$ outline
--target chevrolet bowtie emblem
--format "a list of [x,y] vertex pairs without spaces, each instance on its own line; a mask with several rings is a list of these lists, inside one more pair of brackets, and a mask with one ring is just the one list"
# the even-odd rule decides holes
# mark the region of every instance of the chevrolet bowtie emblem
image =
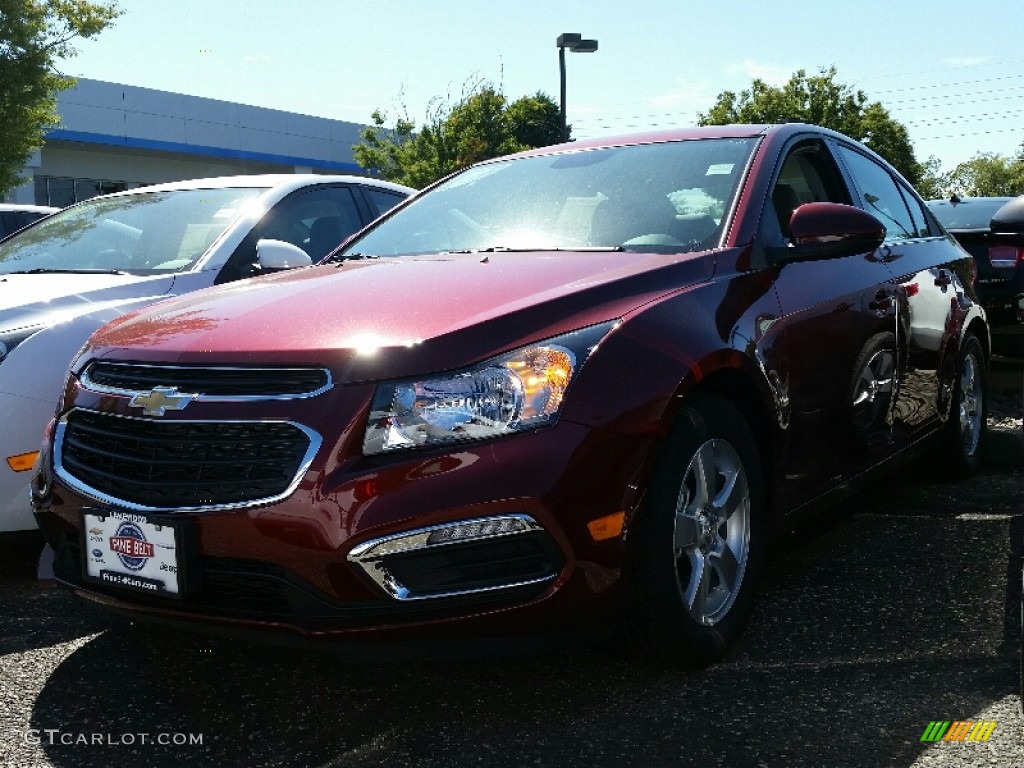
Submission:
[[176,387],[156,387],[150,392],[133,396],[129,403],[129,407],[141,407],[145,415],[156,416],[163,416],[167,410],[182,410],[199,395],[193,394],[185,394],[179,393]]

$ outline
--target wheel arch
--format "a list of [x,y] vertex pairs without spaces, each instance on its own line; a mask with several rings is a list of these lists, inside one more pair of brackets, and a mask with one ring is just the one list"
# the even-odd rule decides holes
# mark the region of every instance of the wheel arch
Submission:
[[760,386],[754,375],[736,366],[718,369],[685,388],[678,399],[678,407],[682,407],[687,397],[699,392],[717,395],[729,401],[739,412],[750,429],[757,448],[765,484],[765,491],[770,497],[773,474],[771,470],[771,458],[775,454],[776,442],[767,383],[758,371],[761,381]]

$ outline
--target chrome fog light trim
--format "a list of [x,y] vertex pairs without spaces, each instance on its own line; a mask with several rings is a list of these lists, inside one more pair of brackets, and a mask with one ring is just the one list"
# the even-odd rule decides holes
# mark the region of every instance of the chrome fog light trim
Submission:
[[547,574],[537,578],[515,579],[510,582],[466,589],[418,594],[400,582],[388,569],[383,561],[385,557],[408,554],[419,551],[449,547],[453,545],[473,543],[544,531],[543,527],[527,514],[511,514],[453,522],[418,529],[370,540],[352,548],[347,557],[348,561],[360,567],[370,579],[395,600],[418,600],[457,596],[530,585],[553,579],[558,573]]

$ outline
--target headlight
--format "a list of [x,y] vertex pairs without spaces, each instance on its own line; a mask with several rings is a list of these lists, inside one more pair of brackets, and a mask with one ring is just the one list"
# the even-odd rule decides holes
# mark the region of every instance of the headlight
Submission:
[[21,343],[36,333],[44,329],[46,325],[38,325],[25,328],[21,328],[12,330],[0,331],[0,363]]
[[377,388],[364,437],[363,453],[369,455],[392,451],[501,436],[552,424],[557,420],[567,388],[599,341],[614,327],[615,322],[607,322],[525,347],[492,359],[472,368],[448,374],[382,384]]

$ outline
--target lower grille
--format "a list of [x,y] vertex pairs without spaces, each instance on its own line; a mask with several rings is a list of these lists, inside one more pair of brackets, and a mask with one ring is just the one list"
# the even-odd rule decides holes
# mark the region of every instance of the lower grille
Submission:
[[74,409],[57,428],[55,466],[61,479],[88,495],[132,509],[207,509],[274,500],[288,494],[319,446],[319,437],[295,424],[278,422],[215,422],[157,421]]

